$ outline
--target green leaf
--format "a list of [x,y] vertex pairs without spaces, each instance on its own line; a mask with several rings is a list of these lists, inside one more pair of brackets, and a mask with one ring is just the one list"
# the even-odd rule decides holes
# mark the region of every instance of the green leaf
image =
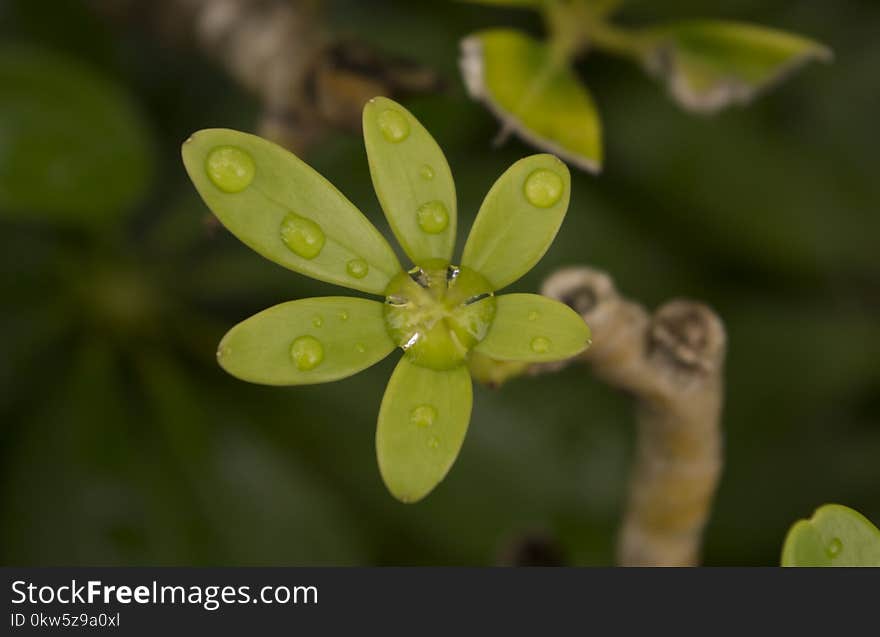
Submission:
[[469,94],[486,105],[503,123],[501,138],[508,132],[514,131],[527,142],[541,149],[554,153],[582,169],[595,173],[601,171],[602,159],[601,123],[593,98],[565,60],[557,59],[549,47],[518,31],[506,29],[496,29],[476,33],[462,41],[461,68]]
[[297,385],[327,382],[351,376],[385,358],[396,347],[386,331],[382,302],[352,297],[323,297],[298,300],[277,305],[261,312],[236,325],[222,338],[217,354],[219,363],[230,374],[245,381],[271,385]]
[[369,101],[363,110],[363,129],[371,176],[376,193],[397,240],[414,263],[420,264],[430,259],[451,260],[456,236],[457,209],[455,188],[451,172],[444,154],[431,135],[411,113],[392,100],[378,97]]
[[789,531],[785,540],[782,556],[782,566],[869,566],[880,567],[880,530],[861,514],[850,508],[837,504],[829,504],[818,508],[811,519],[796,522]]
[[285,267],[313,278],[375,294],[383,294],[390,278],[401,270],[393,251],[381,234],[352,203],[321,175],[288,151],[260,137],[226,129],[209,129],[197,132],[183,145],[182,154],[187,171],[206,204],[229,230],[247,245],[263,256]]
[[799,36],[750,24],[724,21],[687,21],[650,29],[644,32],[645,40],[643,62],[650,72],[665,82],[673,98],[688,111],[710,113],[735,103],[748,103],[758,94],[781,80],[810,60],[830,61],[832,54],[831,50],[818,42]]
[[547,362],[566,359],[581,353],[591,343],[591,333],[583,318],[567,305],[540,295],[532,294],[505,294],[497,297],[496,315],[486,337],[475,348],[476,352],[501,361]]
[[513,164],[494,184],[484,200],[469,235],[463,252],[462,265],[477,270],[498,290],[514,282],[531,269],[548,250],[558,231],[568,208],[570,192],[570,175],[567,166],[554,156],[545,154],[527,157]]
[[68,57],[18,45],[0,46],[0,80],[3,96],[0,100],[0,217],[90,223],[119,218],[135,205],[144,194],[151,177],[153,155],[145,124],[131,100],[118,86]]
[[468,369],[463,365],[449,370],[439,371],[415,365],[404,356],[393,372],[381,404],[376,435],[377,458],[383,480],[392,495],[403,502],[412,503],[424,498],[446,475],[457,457],[469,425],[472,402],[472,386]]

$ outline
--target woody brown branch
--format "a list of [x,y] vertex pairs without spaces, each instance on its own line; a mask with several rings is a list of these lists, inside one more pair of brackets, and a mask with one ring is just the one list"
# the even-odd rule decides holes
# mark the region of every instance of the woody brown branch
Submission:
[[442,82],[435,72],[410,61],[384,54],[361,42],[341,37],[325,28],[317,0],[89,0],[99,11],[117,20],[147,27],[160,44],[183,50],[193,45],[209,58],[243,89],[258,98],[263,108],[256,132],[300,154],[319,141],[330,130],[360,131],[363,104],[374,96],[381,95],[397,98],[440,90]]
[[[722,436],[720,422],[723,397],[723,367],[727,340],[722,322],[710,308],[696,301],[672,300],[650,314],[640,305],[620,296],[607,273],[583,266],[557,271],[544,283],[543,294],[565,302],[581,314],[593,331],[593,345],[582,355],[562,365],[578,361],[588,362],[597,377],[612,386],[630,392],[636,399],[637,443],[626,511],[620,531],[617,558],[620,565],[659,566],[686,566],[698,564],[703,530],[708,518],[722,465]],[[537,373],[560,367],[544,366],[533,369]]]

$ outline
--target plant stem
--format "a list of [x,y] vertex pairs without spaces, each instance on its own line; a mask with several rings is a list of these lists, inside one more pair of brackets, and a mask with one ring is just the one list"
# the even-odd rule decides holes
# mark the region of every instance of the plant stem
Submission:
[[[720,419],[723,396],[722,373],[726,347],[725,331],[719,317],[704,304],[685,300],[673,300],[649,315],[643,307],[620,296],[607,274],[587,267],[559,270],[544,283],[543,294],[569,304],[582,315],[593,331],[593,346],[575,359],[590,363],[596,376],[609,384],[633,394],[636,399],[637,437],[635,464],[630,485],[628,504],[619,536],[618,563],[625,566],[686,566],[698,564],[702,533],[709,514],[722,465],[722,439]],[[537,373],[560,368],[546,365],[533,369]]]
[[580,2],[562,3],[549,3],[545,10],[545,19],[549,34],[549,42],[555,57],[569,61],[590,48],[595,48],[616,55],[638,59],[643,55],[648,44],[643,36],[637,32],[617,27],[608,20],[612,14],[624,3],[620,0],[581,0]]
[[638,60],[643,56],[649,46],[650,42],[636,32],[620,28],[608,22],[603,21],[594,25],[589,34],[589,41],[591,46],[608,53]]
[[604,18],[609,16],[616,12],[625,2],[625,0],[588,0],[587,5],[591,11],[595,16]]

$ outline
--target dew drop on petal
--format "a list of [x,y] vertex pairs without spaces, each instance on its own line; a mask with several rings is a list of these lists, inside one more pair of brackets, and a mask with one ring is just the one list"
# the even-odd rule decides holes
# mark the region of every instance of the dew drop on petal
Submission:
[[387,109],[378,114],[378,125],[385,139],[392,143],[398,143],[404,140],[408,137],[410,131],[410,127],[405,116],[401,113],[392,109]]
[[559,201],[562,195],[563,189],[563,180],[559,175],[549,170],[543,169],[537,169],[530,174],[527,178],[524,185],[524,192],[527,200],[533,205],[540,208],[549,208]]
[[449,221],[449,215],[445,205],[442,202],[434,200],[424,204],[419,207],[417,211],[417,218],[420,228],[425,232],[429,234],[438,234],[447,228]]
[[342,321],[346,321],[349,319],[349,315],[347,311],[343,310],[338,313],[338,318]]
[[426,165],[422,165],[419,171],[419,174],[422,179],[429,181],[433,179],[435,174],[433,169],[429,165],[425,164]]
[[296,338],[293,342],[290,349],[291,358],[298,369],[302,371],[308,371],[317,367],[324,360],[324,350],[322,344],[316,338],[306,335]]
[[402,350],[406,351],[418,343],[420,337],[419,333],[414,333],[402,346]]
[[409,303],[408,299],[401,295],[391,295],[387,297],[385,303],[392,307],[406,307]]
[[356,258],[349,261],[346,265],[346,269],[349,275],[357,279],[362,279],[369,273],[369,266],[365,260],[358,258]]
[[530,344],[531,350],[536,353],[545,353],[549,351],[551,344],[550,340],[544,337],[536,337],[532,339]]
[[437,409],[431,405],[424,404],[416,407],[411,411],[410,417],[410,421],[414,426],[425,428],[431,426],[434,422],[437,416]]
[[208,155],[206,161],[206,171],[212,183],[221,190],[227,193],[238,193],[248,187],[253,180],[256,170],[254,161],[251,155],[242,149],[231,146],[220,146],[213,149]]
[[439,439],[435,436],[431,436],[430,438],[429,436],[427,443],[428,447],[432,449],[436,449],[440,447],[440,443]]
[[310,260],[315,258],[322,251],[326,238],[324,232],[318,224],[311,220],[292,213],[285,217],[280,230],[283,242],[293,252],[302,258]]
[[835,537],[836,538],[832,538],[826,548],[826,552],[829,557],[835,557],[842,551],[843,545],[840,539]]

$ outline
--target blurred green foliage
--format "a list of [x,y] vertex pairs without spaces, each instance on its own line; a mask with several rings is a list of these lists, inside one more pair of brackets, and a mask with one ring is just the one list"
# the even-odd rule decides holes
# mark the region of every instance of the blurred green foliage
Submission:
[[[116,107],[136,114],[127,145],[148,130],[153,170],[140,174],[151,186],[133,207],[124,204],[100,226],[57,224],[56,217],[3,206],[0,257],[4,353],[0,361],[0,562],[14,564],[488,564],[512,541],[534,531],[555,539],[572,564],[610,564],[633,443],[631,403],[579,370],[512,382],[496,392],[479,386],[469,437],[454,471],[426,502],[405,508],[386,494],[376,469],[373,443],[375,416],[391,362],[336,384],[283,390],[251,386],[225,376],[213,359],[223,329],[271,303],[329,293],[326,285],[288,275],[210,224],[179,163],[179,145],[193,130],[217,125],[252,131],[258,105],[197,53],[163,47],[146,33],[104,23],[77,0],[42,3],[13,0],[0,5],[0,38],[66,60],[109,89]],[[721,312],[729,332],[726,469],[706,540],[707,564],[776,564],[787,527],[818,501],[844,501],[874,520],[880,519],[880,187],[876,169],[880,5],[869,1],[724,0],[712,14],[816,35],[837,52],[834,66],[796,77],[751,107],[696,120],[661,98],[636,68],[604,58],[584,62],[612,137],[604,177],[574,176],[571,208],[554,248],[514,289],[533,291],[554,267],[586,262],[610,271],[624,292],[653,306],[675,295],[701,298]],[[459,38],[489,24],[534,30],[533,21],[504,10],[456,3],[337,0],[325,4],[329,26],[438,69],[449,79],[446,93],[406,103],[444,147],[458,185],[460,239],[465,236],[487,188],[510,163],[533,151],[515,141],[495,150],[487,143],[497,127],[491,115],[466,97],[456,69]],[[306,158],[387,232],[373,195],[360,136],[338,134]],[[693,17],[705,9],[696,0],[632,1],[624,14],[634,23]],[[0,165],[9,165],[10,137],[0,135]],[[139,165],[133,155],[106,175]],[[96,185],[92,201],[107,201]]]
[[0,105],[0,137],[3,141],[3,152],[0,156],[0,210],[4,215],[30,219],[43,216],[68,223],[86,224],[111,218],[116,220],[144,195],[152,173],[149,140],[144,124],[128,98],[118,87],[64,56],[25,46],[5,45],[0,50],[0,83],[3,87],[4,99]]
[[589,88],[589,77],[578,76],[571,65],[595,53],[620,56],[640,66],[666,85],[669,95],[685,110],[706,115],[716,113],[730,106],[747,104],[812,60],[831,61],[832,51],[818,42],[785,31],[734,20],[690,19],[654,24],[630,25],[616,20],[616,12],[627,3],[622,0],[460,0],[466,2],[537,10],[546,26],[546,35],[539,40],[519,30],[506,28],[487,29],[470,35],[462,41],[461,72],[470,96],[484,103],[503,123],[501,139],[514,132],[531,145],[555,153],[586,171],[600,173],[603,160],[603,132],[600,114]]

